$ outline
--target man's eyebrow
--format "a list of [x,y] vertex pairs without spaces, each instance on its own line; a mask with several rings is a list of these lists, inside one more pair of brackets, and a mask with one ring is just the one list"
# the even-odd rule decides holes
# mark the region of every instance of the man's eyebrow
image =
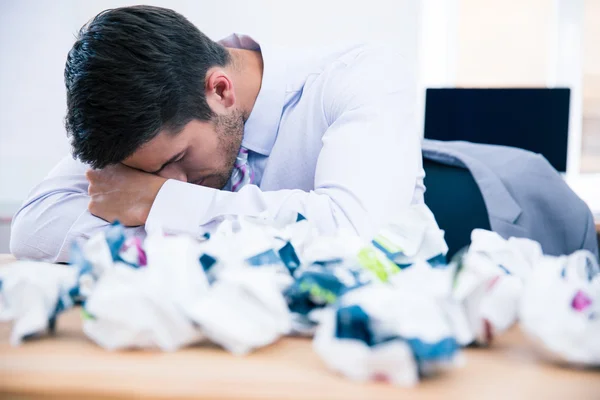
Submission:
[[171,157],[169,160],[162,164],[162,165],[158,170],[148,173],[155,174],[156,174],[160,172],[168,165],[176,161],[185,151],[186,150],[184,150]]

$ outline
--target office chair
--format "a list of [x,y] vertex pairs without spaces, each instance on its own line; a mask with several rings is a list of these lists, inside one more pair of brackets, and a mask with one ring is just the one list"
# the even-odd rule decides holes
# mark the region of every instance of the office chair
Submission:
[[449,248],[447,256],[448,262],[461,249],[470,244],[471,230],[478,228],[490,230],[490,223],[486,206],[484,200],[476,182],[468,169],[459,167],[446,165],[431,160],[423,159],[423,165],[426,175],[424,182],[426,187],[425,202],[434,215],[440,228],[445,231],[445,239]]

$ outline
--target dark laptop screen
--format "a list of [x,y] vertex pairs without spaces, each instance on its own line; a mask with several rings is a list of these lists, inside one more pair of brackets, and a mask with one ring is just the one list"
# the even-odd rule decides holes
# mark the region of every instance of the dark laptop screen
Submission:
[[424,131],[425,138],[440,140],[462,140],[480,143],[504,145],[518,147],[542,154],[559,171],[566,172],[570,89],[564,88],[545,89],[541,88],[500,88],[484,89],[454,88],[450,89],[427,89],[426,98],[425,126]]

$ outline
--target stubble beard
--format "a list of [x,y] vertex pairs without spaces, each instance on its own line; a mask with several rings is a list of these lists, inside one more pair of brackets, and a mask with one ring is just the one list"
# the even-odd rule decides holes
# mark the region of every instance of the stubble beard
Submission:
[[215,116],[215,128],[218,136],[220,151],[225,159],[225,166],[220,174],[218,174],[215,180],[215,186],[220,189],[224,188],[230,178],[238,155],[240,150],[244,132],[244,125],[246,118],[241,111],[237,110],[231,114],[224,116]]

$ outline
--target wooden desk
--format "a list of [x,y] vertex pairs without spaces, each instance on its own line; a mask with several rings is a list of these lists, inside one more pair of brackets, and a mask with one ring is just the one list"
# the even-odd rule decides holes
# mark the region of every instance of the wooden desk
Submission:
[[477,399],[600,399],[600,370],[577,370],[564,368],[542,362],[527,344],[517,328],[504,335],[489,349],[465,349],[466,366],[427,380],[413,389],[397,388],[381,383],[357,383],[349,381],[328,370],[312,350],[310,341],[306,339],[287,338],[245,357],[236,357],[214,347],[192,347],[173,353],[141,351],[108,352],[96,346],[83,335],[78,310],[71,310],[59,319],[56,336],[28,342],[16,349],[8,344],[10,324],[0,324],[0,398],[57,398],[66,399],[127,398],[131,397],[161,399],[173,398],[224,399],[361,399]]

